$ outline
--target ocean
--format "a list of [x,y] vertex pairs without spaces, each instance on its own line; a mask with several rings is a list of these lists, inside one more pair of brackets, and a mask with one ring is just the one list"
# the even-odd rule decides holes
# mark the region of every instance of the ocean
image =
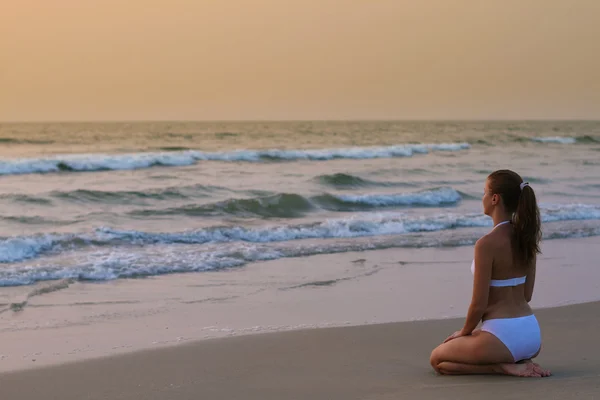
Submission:
[[396,121],[316,122],[254,122],[90,123],[0,124],[0,286],[19,286],[54,280],[99,281],[139,278],[176,273],[194,273],[245,268],[248,264],[268,260],[391,248],[457,247],[471,245],[491,228],[491,220],[482,214],[481,199],[486,176],[496,169],[507,168],[517,171],[536,191],[542,216],[544,241],[600,235],[600,122],[587,121],[503,122],[400,122]]

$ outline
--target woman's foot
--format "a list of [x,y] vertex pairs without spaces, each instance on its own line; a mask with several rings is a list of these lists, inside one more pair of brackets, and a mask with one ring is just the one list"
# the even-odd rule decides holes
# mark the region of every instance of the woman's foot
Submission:
[[525,360],[521,363],[505,364],[501,364],[500,366],[504,374],[509,375],[521,377],[546,377],[551,375],[550,371],[542,368],[542,367],[530,360]]
[[525,363],[533,364],[536,369],[541,373],[542,377],[552,376],[550,370],[544,369],[537,363],[533,362],[533,360],[531,359],[527,359],[520,362]]

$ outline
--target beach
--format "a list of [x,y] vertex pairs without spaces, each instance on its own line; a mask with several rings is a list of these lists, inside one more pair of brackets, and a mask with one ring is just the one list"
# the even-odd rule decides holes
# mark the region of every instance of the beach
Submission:
[[[592,334],[598,327],[600,237],[599,124],[592,122],[409,122],[281,123],[81,124],[1,125],[0,195],[0,399],[76,399],[319,398],[336,399],[447,398],[593,398],[598,386],[598,350]],[[439,377],[429,366],[430,351],[461,326],[471,299],[473,244],[493,227],[490,218],[481,213],[481,196],[485,177],[494,169],[513,167],[533,186],[540,206],[543,236],[532,305],[541,322],[544,347],[538,361],[555,374],[550,378],[528,380],[505,377]]]
[[[59,399],[125,399],[262,398],[384,399],[393,398],[479,398],[485,393],[492,398],[522,398],[547,396],[551,398],[593,398],[599,386],[600,369],[595,361],[600,354],[593,332],[600,327],[599,271],[589,263],[600,256],[599,241],[595,238],[563,240],[545,245],[539,263],[536,290],[532,304],[542,327],[543,353],[535,360],[553,371],[553,377],[538,380],[508,377],[444,377],[435,375],[428,362],[430,351],[450,333],[461,328],[469,302],[471,278],[467,263],[472,249],[425,249],[420,251],[376,250],[354,254],[313,256],[303,261],[308,269],[294,275],[297,266],[280,260],[263,262],[218,278],[219,285],[244,292],[252,289],[254,293],[223,301],[208,294],[185,307],[172,305],[166,312],[156,312],[157,290],[147,290],[147,296],[136,295],[151,312],[132,313],[132,305],[102,303],[101,296],[113,296],[117,289],[132,295],[136,281],[105,284],[95,291],[75,287],[73,295],[82,303],[93,299],[98,310],[61,325],[51,325],[58,315],[69,318],[70,314],[56,305],[67,300],[67,289],[32,298],[32,305],[24,307],[20,318],[36,326],[2,334],[4,344],[0,382],[2,397],[12,399],[54,398]],[[188,288],[197,276],[184,275],[155,278],[165,293],[199,296]],[[315,273],[321,265],[329,265],[329,272],[339,277],[343,269],[349,275],[334,282]],[[269,276],[270,284],[258,286],[248,276]],[[215,284],[218,277],[203,275],[205,285]],[[104,315],[95,320],[91,316]]]
[[2,398],[13,399],[170,399],[177,400],[205,398],[218,399],[345,399],[382,400],[402,398],[415,399],[481,399],[521,399],[536,398],[559,399],[596,399],[600,390],[600,367],[597,362],[600,352],[594,334],[600,327],[600,302],[540,310],[537,314],[544,334],[544,349],[537,361],[554,372],[552,377],[538,379],[497,376],[470,376],[452,377],[435,375],[428,364],[429,351],[441,340],[442,333],[454,330],[462,321],[456,319],[303,330],[200,341],[175,347],[151,350],[52,367],[0,375]]
[[[464,246],[452,249],[390,249],[338,254],[319,255],[288,260],[275,260],[253,264],[244,269],[197,274],[178,274],[138,280],[122,280],[100,284],[75,282],[64,288],[29,298],[19,311],[8,310],[1,314],[3,344],[0,363],[0,372],[50,365],[161,347],[180,345],[198,340],[314,328],[337,327],[464,317],[470,302],[472,277],[469,267],[473,248]],[[542,249],[544,254],[540,257],[532,308],[545,308],[600,300],[600,270],[589,267],[600,257],[599,238],[592,238],[547,241]],[[455,330],[439,332],[440,340],[461,327],[458,323]],[[15,291],[32,289],[19,287]]]

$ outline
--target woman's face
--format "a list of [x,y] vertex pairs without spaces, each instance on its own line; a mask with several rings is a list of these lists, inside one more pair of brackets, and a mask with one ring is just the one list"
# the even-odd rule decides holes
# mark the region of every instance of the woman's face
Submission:
[[493,194],[489,185],[489,180],[486,180],[484,187],[484,193],[482,198],[482,202],[484,214],[489,216],[494,208],[495,202],[494,198],[497,196]]

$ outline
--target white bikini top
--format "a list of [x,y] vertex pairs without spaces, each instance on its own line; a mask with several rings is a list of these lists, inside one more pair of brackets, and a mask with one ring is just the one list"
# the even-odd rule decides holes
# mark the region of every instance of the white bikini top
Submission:
[[[490,286],[497,287],[502,287],[517,286],[525,283],[526,279],[526,275],[521,277],[513,278],[501,280],[490,280]],[[471,265],[471,271],[474,275],[475,266],[474,259]],[[497,224],[494,229],[498,226],[511,222],[509,221],[504,221]]]

